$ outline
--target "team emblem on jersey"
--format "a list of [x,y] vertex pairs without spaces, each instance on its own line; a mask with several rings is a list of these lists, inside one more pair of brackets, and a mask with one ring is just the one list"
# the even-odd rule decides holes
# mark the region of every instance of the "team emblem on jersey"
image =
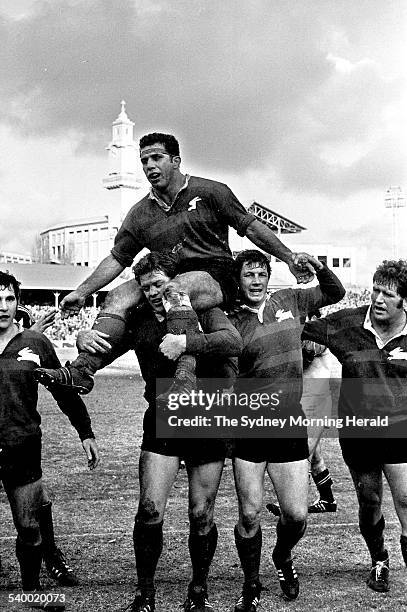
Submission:
[[283,309],[279,309],[275,314],[275,315],[277,322],[281,322],[288,319],[294,319],[293,315],[291,311],[292,310],[284,311]]
[[190,201],[189,204],[187,211],[189,212],[190,211],[196,210],[197,203],[201,201],[201,197],[197,196]]
[[40,357],[40,356],[34,353],[33,352],[29,347],[25,347],[19,351],[17,359],[19,361],[31,361],[35,362],[38,366],[41,366]]
[[407,360],[407,352],[405,351],[400,347],[396,347],[396,348],[390,351],[389,352],[388,360]]

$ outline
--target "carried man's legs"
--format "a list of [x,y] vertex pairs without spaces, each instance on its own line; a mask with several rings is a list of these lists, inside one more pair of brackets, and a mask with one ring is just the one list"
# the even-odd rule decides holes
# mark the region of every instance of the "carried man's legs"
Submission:
[[[95,373],[110,363],[120,355],[127,324],[133,310],[143,299],[143,293],[137,281],[130,280],[112,290],[107,296],[104,304],[91,329],[106,334],[106,339],[111,348],[106,352],[95,352],[81,351],[74,361],[59,369],[38,368],[35,373],[37,380],[46,386],[69,386],[81,394],[88,394],[93,388]],[[220,284],[207,271],[192,271],[177,275],[171,282],[165,292],[168,327],[168,333],[181,334],[190,329],[198,330],[198,321],[196,313],[222,304],[225,300]],[[175,376],[182,390],[195,387],[195,358],[189,355],[181,355]]]

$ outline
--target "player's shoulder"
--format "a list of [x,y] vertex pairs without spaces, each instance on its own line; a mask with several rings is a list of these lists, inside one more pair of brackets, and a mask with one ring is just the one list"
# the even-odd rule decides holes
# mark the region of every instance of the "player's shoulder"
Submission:
[[226,184],[222,183],[218,181],[206,178],[195,176],[190,176],[188,184],[189,188],[193,189],[197,188],[210,193],[227,190],[229,189]]
[[354,308],[347,308],[341,309],[330,314],[326,317],[329,322],[337,325],[343,327],[351,325],[357,325],[362,324],[366,316],[367,311],[369,307],[368,305],[358,307]]

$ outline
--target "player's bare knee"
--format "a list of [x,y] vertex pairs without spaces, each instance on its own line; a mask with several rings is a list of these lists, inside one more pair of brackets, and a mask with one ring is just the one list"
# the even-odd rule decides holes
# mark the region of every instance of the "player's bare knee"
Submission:
[[192,532],[199,533],[204,533],[209,530],[213,523],[214,504],[212,500],[207,499],[202,502],[193,504],[189,509],[189,519]]
[[407,513],[407,493],[405,493],[397,492],[397,494],[395,498],[395,504],[397,505],[398,509],[406,513]]
[[149,524],[156,523],[160,522],[161,518],[161,514],[157,506],[153,500],[146,498],[148,499],[140,500],[136,520],[140,524]]
[[260,508],[252,508],[248,509],[244,509],[241,515],[240,520],[242,527],[246,533],[251,533],[257,530],[258,525],[260,524],[261,510]]
[[308,509],[306,505],[299,506],[294,506],[289,508],[285,508],[281,507],[281,513],[284,524],[296,524],[303,523],[306,521],[308,513]]
[[119,316],[125,316],[127,312],[136,306],[139,302],[141,298],[141,292],[136,282],[134,281],[130,281],[123,284],[109,292],[106,297],[102,308],[102,312],[106,312],[118,315]]

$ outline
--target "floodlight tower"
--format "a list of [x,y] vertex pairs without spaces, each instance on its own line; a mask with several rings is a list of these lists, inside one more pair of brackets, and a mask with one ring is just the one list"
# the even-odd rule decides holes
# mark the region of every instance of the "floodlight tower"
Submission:
[[386,208],[390,208],[392,211],[392,253],[393,259],[397,259],[398,255],[398,215],[397,213],[399,208],[405,207],[405,199],[400,186],[393,187],[388,188],[386,192],[384,201]]

